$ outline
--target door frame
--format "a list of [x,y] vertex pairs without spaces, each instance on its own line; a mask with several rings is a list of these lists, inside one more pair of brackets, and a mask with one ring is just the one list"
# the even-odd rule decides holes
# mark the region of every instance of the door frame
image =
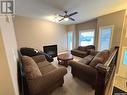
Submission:
[[125,46],[122,47],[122,51],[121,55],[122,53],[120,63],[121,63],[125,66],[127,66],[127,64],[123,64],[124,55],[124,51],[127,50],[127,47]]
[[110,25],[106,26],[101,26],[99,27],[99,31],[98,35],[99,33],[98,38],[98,49],[100,52],[100,39],[101,33],[101,29],[111,27],[112,29],[112,31],[110,39],[110,43],[109,50],[111,47],[113,38],[114,26],[115,25]]
[[[127,50],[127,46],[123,46],[122,49],[120,59],[120,63],[118,69],[118,75],[122,77],[122,78],[126,78],[127,79],[126,75],[127,73],[126,74],[127,70],[127,64],[123,64],[124,55],[124,51]],[[122,71],[121,69],[122,67]],[[123,74],[123,72],[124,72],[124,73]]]

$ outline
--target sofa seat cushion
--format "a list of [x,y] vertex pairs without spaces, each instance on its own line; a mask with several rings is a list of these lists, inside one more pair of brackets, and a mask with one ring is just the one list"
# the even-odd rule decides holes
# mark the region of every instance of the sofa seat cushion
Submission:
[[110,54],[109,50],[105,50],[100,52],[93,58],[93,59],[90,63],[89,65],[93,67],[95,67],[98,63],[102,63],[103,65],[104,61],[105,63],[108,58]]
[[46,61],[42,62],[38,64],[40,70],[42,74],[47,74],[47,73],[52,71],[53,70],[57,69],[57,68],[48,62]]
[[95,56],[89,55],[85,57],[78,61],[79,62],[83,64],[84,64],[88,65],[94,57]]
[[44,67],[52,64],[47,61],[42,61],[44,62],[40,62],[37,64],[39,68]]
[[82,51],[86,51],[87,50],[86,46],[80,46],[79,45],[78,50]]
[[36,78],[43,76],[42,75],[37,65],[34,60],[30,57],[26,56],[22,56],[22,63],[23,65],[26,78],[26,79],[31,80],[35,79]]

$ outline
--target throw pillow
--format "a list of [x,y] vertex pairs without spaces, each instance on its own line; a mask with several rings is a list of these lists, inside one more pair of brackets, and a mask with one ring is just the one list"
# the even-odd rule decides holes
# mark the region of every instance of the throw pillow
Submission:
[[102,58],[104,62],[107,60],[110,54],[110,51],[108,50],[104,50],[100,52],[97,54],[97,56]]
[[89,55],[80,60],[78,62],[88,65],[93,58],[95,56]]
[[106,50],[99,52],[90,63],[89,65],[95,67],[98,63],[102,63],[106,62],[106,61],[108,58],[110,53],[109,50]]
[[99,57],[95,57],[89,64],[90,66],[94,67],[99,63],[103,63],[103,59]]

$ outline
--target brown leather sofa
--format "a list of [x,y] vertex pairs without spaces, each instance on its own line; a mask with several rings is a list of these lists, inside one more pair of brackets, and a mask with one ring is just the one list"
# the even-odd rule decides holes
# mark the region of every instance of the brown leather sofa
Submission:
[[97,69],[95,68],[97,64],[102,63],[100,64],[104,64],[106,62],[110,55],[110,51],[109,50],[106,50],[102,51],[94,55],[94,54],[89,55],[85,57],[77,62],[72,60],[73,61],[69,61],[69,65],[70,65],[72,69],[71,70],[72,75],[75,77],[77,77],[85,81],[93,87],[91,88],[94,88],[96,84]]
[[86,46],[79,46],[78,48],[71,50],[71,54],[75,56],[82,57],[82,58],[85,57],[90,54],[90,52],[95,50],[95,46],[93,45],[90,45]]
[[21,58],[23,67],[25,74],[26,80],[27,82],[29,95],[47,95],[51,93],[51,92],[57,88],[62,86],[64,82],[64,76],[67,72],[66,68],[63,67],[57,68],[47,61],[44,55],[37,55],[39,56],[30,57],[26,56],[22,56]]

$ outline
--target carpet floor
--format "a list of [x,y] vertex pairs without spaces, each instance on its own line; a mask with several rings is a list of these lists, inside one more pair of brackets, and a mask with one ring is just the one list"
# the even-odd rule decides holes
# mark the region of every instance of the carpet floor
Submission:
[[[57,88],[53,93],[52,91],[51,95],[96,95],[94,94],[95,92],[90,85],[85,82],[78,79],[79,78],[74,78],[71,73],[71,67],[69,66],[68,65],[67,70],[68,71],[64,78],[64,82],[63,87]],[[53,63],[51,63],[57,67],[60,67],[62,65],[58,65],[58,63],[56,59],[57,58],[55,58]],[[74,60],[79,60],[79,58],[74,57]]]

